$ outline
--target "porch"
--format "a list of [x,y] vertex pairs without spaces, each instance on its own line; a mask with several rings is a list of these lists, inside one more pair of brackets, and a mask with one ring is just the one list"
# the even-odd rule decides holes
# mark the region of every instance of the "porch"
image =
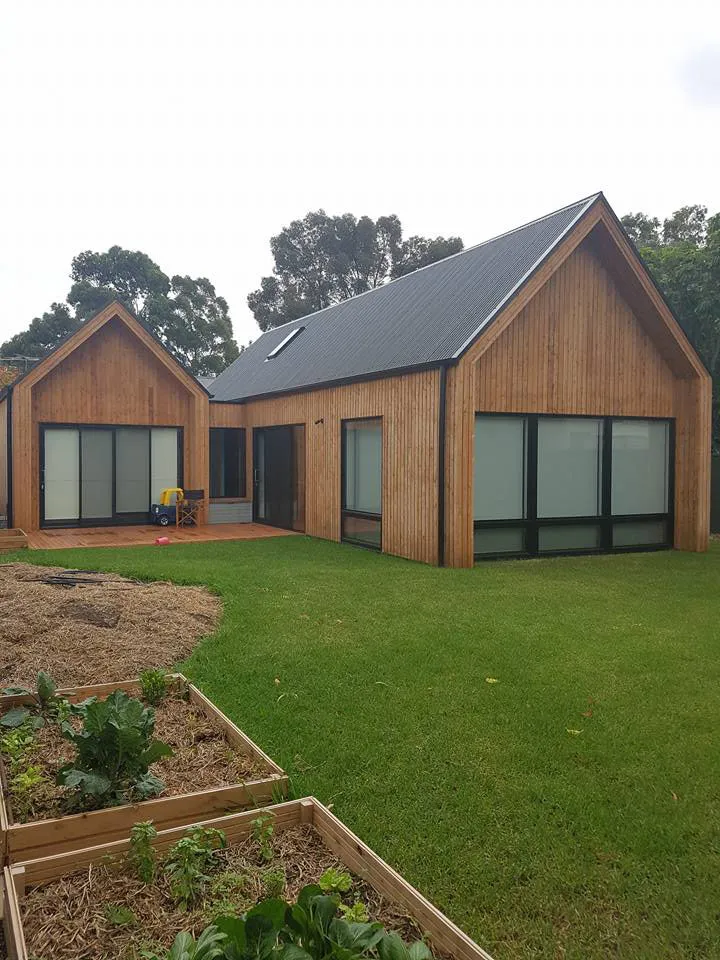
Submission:
[[158,536],[167,536],[172,544],[179,543],[233,540],[250,540],[281,536],[292,536],[297,534],[293,531],[256,523],[230,523],[226,524],[208,524],[195,527],[163,527],[152,525],[128,525],[97,527],[44,529],[27,533],[29,549],[62,549],[78,547],[108,547],[153,545]]

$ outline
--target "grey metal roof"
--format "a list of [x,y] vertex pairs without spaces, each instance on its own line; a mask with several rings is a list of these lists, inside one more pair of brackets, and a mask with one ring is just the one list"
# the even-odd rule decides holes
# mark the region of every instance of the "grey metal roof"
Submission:
[[204,388],[212,393],[216,377],[212,376],[196,376],[195,380],[196,379]]
[[[213,399],[224,401],[238,400],[412,368],[455,360],[499,311],[601,194],[595,194],[528,224],[355,297],[269,331],[248,347],[212,384]],[[278,355],[266,361],[268,354],[296,327],[305,327]]]

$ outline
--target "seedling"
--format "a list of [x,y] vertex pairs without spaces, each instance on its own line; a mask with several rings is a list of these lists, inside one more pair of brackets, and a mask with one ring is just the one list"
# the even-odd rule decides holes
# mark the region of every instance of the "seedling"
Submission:
[[136,823],[131,829],[130,836],[130,849],[128,858],[139,879],[148,885],[155,878],[157,853],[151,841],[157,836],[157,831],[151,821]]
[[168,855],[163,868],[170,881],[171,894],[180,907],[186,909],[197,897],[205,886],[209,879],[206,872],[213,864],[217,849],[226,847],[225,833],[213,828],[191,827],[186,831],[186,835],[173,846]]
[[272,838],[274,831],[272,823],[273,819],[272,815],[268,814],[262,814],[251,821],[253,832],[253,837],[259,846],[260,854],[263,860],[268,861],[272,860],[274,855],[272,845]]
[[346,893],[352,888],[352,876],[348,873],[331,867],[326,870],[319,879],[318,884],[324,894],[342,893]]
[[2,694],[8,696],[23,696],[32,698],[32,703],[28,705],[19,705],[8,710],[0,718],[0,725],[9,728],[17,728],[30,721],[32,726],[36,728],[44,726],[46,722],[59,722],[67,717],[70,708],[67,700],[56,696],[56,685],[51,676],[45,671],[39,671],[37,679],[36,688],[32,690],[24,687],[11,687],[2,689]]
[[169,686],[165,671],[160,669],[146,670],[140,674],[140,678],[142,697],[146,702],[155,707],[162,702],[167,695]]
[[118,904],[114,904],[108,903],[105,907],[103,912],[106,920],[113,926],[120,927],[132,926],[137,922],[137,918],[133,911],[125,906]]

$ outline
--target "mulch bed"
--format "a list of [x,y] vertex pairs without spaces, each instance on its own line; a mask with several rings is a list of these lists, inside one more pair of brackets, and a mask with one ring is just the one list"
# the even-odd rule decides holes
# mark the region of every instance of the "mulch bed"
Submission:
[[201,638],[215,631],[221,614],[221,600],[203,588],[179,586],[164,582],[144,583],[115,575],[17,563],[0,565],[0,686],[31,686],[42,669],[50,673],[59,687],[131,679],[147,668],[169,667],[188,656]]
[[[165,783],[162,797],[177,795],[257,779],[270,773],[263,764],[253,757],[237,753],[227,740],[224,732],[200,708],[181,698],[169,696],[155,708],[156,720],[155,737],[171,746],[173,754],[152,765],[151,771]],[[68,805],[70,791],[55,784],[55,771],[74,756],[74,746],[62,736],[57,724],[49,724],[36,732],[30,762],[48,772],[47,780],[34,789],[30,797],[23,794],[22,806],[13,795],[12,786],[8,788],[9,804],[15,822],[27,822],[61,816],[73,811]]]
[[[168,949],[178,931],[189,930],[196,936],[218,915],[230,912],[229,905],[239,914],[267,896],[267,873],[282,871],[285,878],[282,898],[293,901],[303,885],[316,882],[327,868],[347,869],[325,846],[313,827],[302,826],[277,833],[272,840],[273,860],[263,861],[256,841],[251,838],[216,853],[217,865],[199,903],[184,912],[172,900],[167,880],[162,874],[149,886],[139,881],[122,862],[95,866],[74,875],[31,890],[20,905],[29,955],[57,960],[135,960],[143,949]],[[354,878],[352,890],[342,898],[348,905],[359,899],[366,905],[370,918],[399,933],[407,941],[420,939],[422,933],[415,921],[359,878]],[[134,919],[125,926],[116,926],[108,920],[109,907],[128,907]]]

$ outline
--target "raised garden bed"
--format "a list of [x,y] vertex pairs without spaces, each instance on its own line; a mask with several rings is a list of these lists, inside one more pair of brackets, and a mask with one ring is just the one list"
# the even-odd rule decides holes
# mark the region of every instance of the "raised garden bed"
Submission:
[[28,542],[26,532],[19,528],[0,528],[0,553],[13,552],[28,548]]
[[6,867],[4,874],[4,926],[10,960],[42,956],[60,960],[104,960],[150,956],[163,957],[179,931],[188,931],[197,937],[216,917],[232,912],[239,916],[269,895],[293,903],[304,885],[322,883],[330,867],[337,873],[350,872],[349,883],[337,884],[338,912],[363,906],[370,921],[378,921],[408,942],[425,937],[434,957],[456,960],[492,960],[488,955],[314,798],[281,803],[264,811],[249,811],[206,822],[201,826],[223,831],[228,847],[216,851],[195,900],[179,908],[170,878],[164,874],[176,843],[186,835],[186,827],[161,831],[151,842],[158,858],[153,879],[143,883],[130,857],[131,843],[125,840]]
[[[44,773],[41,785],[31,791],[15,791],[4,764],[0,758],[0,841],[4,862],[33,859],[125,838],[133,824],[140,820],[152,820],[159,830],[271,802],[287,795],[287,778],[282,769],[195,687],[180,675],[171,675],[171,693],[155,707],[156,721],[155,734],[172,748],[173,755],[159,759],[150,769],[165,783],[161,794],[151,799],[77,813],[65,811],[69,790],[54,785],[55,773],[74,754],[74,746],[63,738],[57,724],[48,724],[34,734],[29,761]],[[138,698],[142,689],[138,680],[58,690],[56,695],[76,704],[94,696],[101,701],[118,689]],[[28,696],[4,696],[0,698],[0,716],[12,708],[32,701]]]

